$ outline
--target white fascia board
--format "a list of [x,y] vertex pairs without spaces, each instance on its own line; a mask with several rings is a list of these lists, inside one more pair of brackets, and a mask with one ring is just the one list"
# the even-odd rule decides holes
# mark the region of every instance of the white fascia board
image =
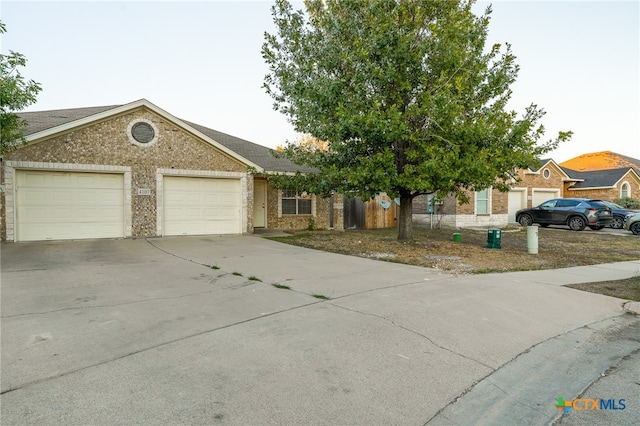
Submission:
[[598,187],[592,187],[578,188],[574,188],[572,187],[566,188],[570,191],[582,191],[591,190],[610,189],[615,189],[615,187],[613,186],[600,186]]

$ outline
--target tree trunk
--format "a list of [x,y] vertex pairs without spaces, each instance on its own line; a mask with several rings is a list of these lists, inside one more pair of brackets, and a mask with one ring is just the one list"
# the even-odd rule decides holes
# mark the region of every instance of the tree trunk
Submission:
[[412,230],[413,232],[412,215],[412,196],[400,194],[400,199],[399,211],[398,226],[398,234],[397,241],[410,241],[413,239]]

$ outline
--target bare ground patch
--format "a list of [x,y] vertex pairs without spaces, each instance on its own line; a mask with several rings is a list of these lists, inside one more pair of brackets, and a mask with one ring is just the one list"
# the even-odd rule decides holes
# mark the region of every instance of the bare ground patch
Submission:
[[[413,242],[398,242],[396,229],[335,231],[291,232],[291,237],[274,237],[276,241],[337,253],[434,268],[453,273],[478,273],[552,269],[640,259],[640,238],[632,235],[623,235],[587,230],[579,232],[556,228],[538,228],[538,254],[528,254],[526,230],[518,227],[504,229],[501,233],[501,249],[487,248],[487,230],[461,229],[432,229],[415,225]],[[595,285],[599,283],[585,284],[572,287],[631,300],[640,300],[640,269],[636,278],[626,283]],[[453,242],[453,233],[461,233],[461,243]],[[623,287],[610,294],[610,287]]]

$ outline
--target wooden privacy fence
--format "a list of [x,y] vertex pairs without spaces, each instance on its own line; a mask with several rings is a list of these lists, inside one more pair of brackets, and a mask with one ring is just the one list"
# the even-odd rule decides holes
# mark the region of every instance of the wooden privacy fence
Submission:
[[[371,200],[364,202],[358,197],[349,198],[345,198],[344,205],[344,229],[371,229],[392,228],[397,226],[397,204],[386,195],[380,195]],[[391,204],[389,208],[385,210],[380,203],[383,199]]]

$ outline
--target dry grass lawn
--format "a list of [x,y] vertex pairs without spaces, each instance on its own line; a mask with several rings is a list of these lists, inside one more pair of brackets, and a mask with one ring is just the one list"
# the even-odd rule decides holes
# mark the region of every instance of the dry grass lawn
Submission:
[[[332,252],[440,269],[452,273],[480,273],[548,269],[560,268],[640,259],[640,239],[630,233],[624,235],[588,230],[577,232],[559,228],[538,228],[538,254],[528,254],[526,230],[520,228],[502,229],[501,234],[501,249],[487,249],[487,230],[475,230],[431,229],[421,226],[414,226],[414,241],[398,243],[396,229],[357,231],[306,231],[292,232],[290,237],[276,237],[272,239],[286,243]],[[638,275],[626,283],[572,286],[580,289],[632,300],[640,300],[640,270]],[[461,234],[461,243],[453,242],[453,236],[456,232]],[[615,287],[622,287],[618,292]]]

